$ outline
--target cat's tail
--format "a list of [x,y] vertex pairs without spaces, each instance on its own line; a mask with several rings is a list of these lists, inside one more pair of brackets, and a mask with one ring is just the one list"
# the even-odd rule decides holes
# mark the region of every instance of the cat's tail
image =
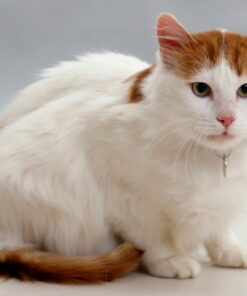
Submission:
[[110,281],[122,276],[127,273],[136,270],[138,267],[143,251],[137,249],[130,244],[124,243],[110,253],[98,256],[78,257],[73,257],[44,252],[32,249],[7,250],[0,252],[0,276],[7,278],[16,278],[21,280],[53,282],[59,283],[70,284],[97,283],[99,282]]

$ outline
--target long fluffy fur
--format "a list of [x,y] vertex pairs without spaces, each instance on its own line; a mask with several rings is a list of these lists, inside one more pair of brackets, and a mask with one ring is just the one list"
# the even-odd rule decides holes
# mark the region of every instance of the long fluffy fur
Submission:
[[33,281],[34,280],[67,284],[72,284],[95,283],[107,281],[111,281],[137,269],[139,264],[140,258],[143,252],[137,249],[131,245],[126,243],[121,245],[114,251],[104,256],[78,257],[63,256],[31,249],[24,249],[8,251],[2,251],[0,254],[0,275],[6,278],[16,278],[24,281],[29,280]]
[[[158,28],[159,52],[156,66],[151,69],[148,64],[132,57],[111,53],[87,55],[73,62],[66,62],[45,72],[43,79],[30,86],[12,103],[2,119],[0,138],[0,250],[7,250],[9,261],[5,261],[5,268],[17,260],[37,267],[37,259],[40,274],[47,269],[40,259],[68,271],[68,281],[72,281],[67,264],[77,265],[85,260],[34,253],[14,251],[28,244],[67,256],[80,256],[98,255],[101,263],[104,254],[110,252],[118,245],[117,236],[145,251],[141,259],[149,272],[157,276],[187,278],[195,277],[200,272],[200,264],[193,257],[190,251],[202,246],[206,249],[213,263],[222,266],[247,267],[247,252],[232,230],[232,226],[247,209],[247,149],[246,99],[236,98],[238,87],[246,82],[246,74],[239,57],[244,57],[247,52],[245,45],[246,37],[226,32],[216,31],[190,35],[169,13],[160,17]],[[139,257],[138,251],[130,250],[130,261],[128,266],[123,264],[124,256],[114,265],[112,277],[135,267]],[[192,91],[192,82],[204,82],[210,85],[213,96],[206,98],[197,97]],[[228,130],[232,137],[219,137],[225,130],[216,117],[234,115],[236,119]],[[228,175],[226,179],[222,175],[222,154],[232,151],[228,161]],[[96,270],[91,280],[101,279],[106,269]],[[44,280],[54,279],[57,274],[50,274]],[[14,270],[17,275],[21,276],[20,265]],[[235,52],[242,53],[233,59]],[[168,41],[169,50],[164,49]]]

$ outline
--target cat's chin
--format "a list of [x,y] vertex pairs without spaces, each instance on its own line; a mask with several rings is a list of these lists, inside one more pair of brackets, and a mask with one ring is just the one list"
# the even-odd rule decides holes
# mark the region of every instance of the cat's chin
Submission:
[[201,141],[200,141],[203,146],[211,149],[224,152],[234,149],[234,147],[238,145],[242,140],[240,137],[235,136],[227,134],[227,135],[222,134],[222,135],[208,135],[201,138]]

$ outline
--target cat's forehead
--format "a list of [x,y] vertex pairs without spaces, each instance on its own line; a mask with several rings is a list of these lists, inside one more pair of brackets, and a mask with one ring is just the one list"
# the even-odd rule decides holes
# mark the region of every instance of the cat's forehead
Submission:
[[220,81],[225,84],[227,83],[229,85],[237,83],[241,80],[236,72],[229,64],[225,57],[222,57],[217,64],[209,68],[202,68],[201,71],[196,74],[194,78],[198,78],[208,83],[216,82],[217,83]]
[[227,98],[228,102],[230,98],[235,98],[236,90],[241,85],[246,83],[246,76],[239,76],[230,66],[228,61],[223,57],[216,65],[209,69],[205,68],[203,69],[193,77],[191,78],[190,82],[201,81],[206,83],[210,86],[213,91],[214,95],[218,96],[218,99],[223,98],[224,102]]
[[242,35],[221,30],[215,30],[194,34],[192,36],[194,41],[184,45],[183,49],[179,52],[176,53],[176,58],[179,66],[177,69],[177,73],[184,78],[188,78],[205,69],[210,69],[214,68],[224,60],[238,76],[245,75],[247,74],[247,37]]

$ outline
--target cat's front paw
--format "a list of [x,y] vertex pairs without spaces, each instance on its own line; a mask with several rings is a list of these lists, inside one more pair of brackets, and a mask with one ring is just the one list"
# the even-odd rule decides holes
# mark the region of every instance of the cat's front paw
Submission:
[[178,279],[194,278],[199,274],[201,269],[200,265],[197,261],[190,257],[184,256],[175,256],[168,258],[152,264],[148,267],[150,273],[156,276],[168,278],[180,278]]
[[218,266],[225,267],[245,268],[247,268],[247,249],[240,246],[236,246],[226,250],[221,250],[216,253],[212,258],[213,263]]

